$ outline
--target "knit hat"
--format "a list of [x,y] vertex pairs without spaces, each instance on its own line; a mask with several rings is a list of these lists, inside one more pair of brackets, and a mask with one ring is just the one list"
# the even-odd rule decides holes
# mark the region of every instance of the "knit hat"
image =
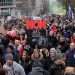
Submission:
[[6,58],[5,56],[6,60],[13,60],[13,55],[10,53],[6,54]]

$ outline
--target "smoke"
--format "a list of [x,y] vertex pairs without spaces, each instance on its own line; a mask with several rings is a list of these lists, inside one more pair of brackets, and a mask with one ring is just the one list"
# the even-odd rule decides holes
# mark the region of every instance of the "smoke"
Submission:
[[49,11],[51,14],[64,15],[66,14],[66,9],[65,9],[63,4],[57,0],[49,0]]

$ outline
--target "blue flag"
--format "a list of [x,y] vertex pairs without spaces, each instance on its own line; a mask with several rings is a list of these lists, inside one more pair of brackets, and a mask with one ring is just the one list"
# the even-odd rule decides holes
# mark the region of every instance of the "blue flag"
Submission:
[[74,14],[72,6],[71,5],[69,0],[68,4],[68,8],[67,13],[68,18],[74,19]]

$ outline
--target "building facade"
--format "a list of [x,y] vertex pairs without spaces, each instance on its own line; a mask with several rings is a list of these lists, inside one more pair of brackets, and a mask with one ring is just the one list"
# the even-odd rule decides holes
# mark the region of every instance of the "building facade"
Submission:
[[18,16],[24,15],[28,16],[32,16],[35,15],[33,16],[40,15],[44,14],[48,12],[48,0],[0,0],[0,15],[5,15]]
[[48,0],[16,0],[17,2],[16,6],[18,11],[20,11],[17,13],[21,12],[22,15],[32,16],[35,15],[33,16],[40,15],[44,14],[48,12]]
[[9,15],[14,16],[15,15],[16,5],[15,0],[0,0],[0,15],[3,16],[8,16]]

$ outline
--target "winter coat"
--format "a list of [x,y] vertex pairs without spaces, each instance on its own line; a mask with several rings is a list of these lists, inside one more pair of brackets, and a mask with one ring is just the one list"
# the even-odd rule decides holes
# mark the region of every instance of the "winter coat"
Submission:
[[29,75],[48,75],[50,74],[41,67],[32,67],[32,70]]
[[6,62],[6,65],[5,63],[3,67],[6,71],[7,72],[6,75],[26,75],[22,66],[19,64],[15,62],[14,61],[12,66],[8,66]]
[[71,66],[75,67],[75,50],[69,50],[66,54],[66,64],[67,66]]
[[23,67],[25,71],[26,75],[28,75],[32,68],[31,62],[30,61],[26,62],[25,61],[21,61],[21,63],[20,63]]

